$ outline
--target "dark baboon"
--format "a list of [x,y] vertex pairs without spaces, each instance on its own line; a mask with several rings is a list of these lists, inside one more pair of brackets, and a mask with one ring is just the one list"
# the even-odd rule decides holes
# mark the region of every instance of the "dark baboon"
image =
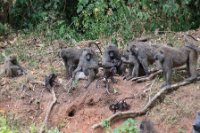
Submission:
[[72,78],[74,81],[76,73],[79,72],[84,72],[85,75],[88,76],[88,81],[84,87],[87,88],[88,88],[88,87],[92,82],[95,78],[97,73],[98,73],[98,60],[96,55],[94,51],[90,48],[85,48],[83,51],[81,56],[80,59],[78,66],[74,71],[73,74]]
[[140,125],[139,130],[140,128],[140,133],[158,133],[154,128],[154,124],[149,120],[143,120]]
[[45,86],[49,92],[51,91],[51,87],[53,87],[55,80],[57,76],[57,75],[53,73],[51,74],[50,75],[45,77]]
[[139,61],[135,55],[134,56],[130,50],[130,45],[126,47],[123,54],[121,59],[123,63],[129,64],[128,65],[128,73],[124,78],[128,80],[134,77],[143,76],[145,75],[145,72],[142,65]]
[[[70,48],[64,48],[66,49],[61,49],[60,53],[59,51],[59,56],[62,58],[65,65],[66,71],[67,71],[67,75],[68,77],[72,77],[72,73],[77,67],[79,62],[79,58],[81,57],[83,50],[84,49]],[[88,47],[90,47],[94,44],[100,51],[100,53],[102,53],[100,48],[97,43],[93,42],[89,42],[91,43],[88,43]]]
[[193,128],[192,133],[200,133],[200,113],[199,111],[194,122],[192,126],[193,126]]
[[109,44],[105,49],[103,53],[102,61],[102,65],[104,69],[104,75],[106,79],[108,78],[112,78],[110,79],[114,82],[115,81],[113,77],[115,73],[122,74],[121,68],[120,68],[122,63],[121,58],[121,56],[119,50],[115,45],[111,44]]
[[4,72],[5,76],[10,77],[14,77],[19,76],[24,74],[24,70],[19,64],[17,60],[17,59],[16,55],[11,55],[5,58],[4,67]]
[[[128,44],[130,45],[130,50],[131,51],[133,55],[135,55],[137,59],[138,59],[142,66],[144,70],[146,75],[149,75],[148,64],[153,64],[155,61],[154,56],[157,48],[161,46],[157,45],[153,45],[149,43],[143,42],[132,42]],[[156,62],[157,69],[160,69],[160,65],[159,62]]]
[[190,77],[186,79],[191,81],[195,79],[196,79],[197,75],[196,70],[197,66],[198,52],[192,45],[188,44],[179,48],[175,48],[167,46],[163,46],[158,49],[155,55],[155,59],[159,61],[163,70],[163,73],[165,78],[165,82],[161,87],[167,86],[171,84],[172,74],[172,70],[174,67],[178,67],[186,64],[187,66],[187,70],[188,74]]

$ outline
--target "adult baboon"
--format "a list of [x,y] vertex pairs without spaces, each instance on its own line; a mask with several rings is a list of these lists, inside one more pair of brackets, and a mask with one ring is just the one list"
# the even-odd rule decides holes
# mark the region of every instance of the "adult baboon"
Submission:
[[[61,49],[60,53],[59,51],[59,56],[62,58],[65,65],[66,71],[67,71],[67,75],[68,77],[72,77],[72,73],[77,67],[79,62],[79,58],[81,57],[83,50],[84,49],[72,48],[63,48],[65,49]],[[88,45],[88,47],[90,47],[94,44],[99,50],[101,54],[102,54],[101,50],[97,43],[93,42],[89,42]]]
[[[147,42],[131,42],[129,43],[130,47],[130,50],[134,56],[138,59],[142,66],[144,70],[146,75],[149,75],[148,65],[151,64],[153,64],[155,61],[154,57],[156,50],[156,49],[160,47],[160,45],[158,45],[154,44],[154,45]],[[159,62],[156,62],[157,69],[160,69],[160,65]]]
[[17,56],[15,55],[11,55],[5,58],[4,67],[4,72],[5,76],[10,77],[14,77],[19,76],[24,74],[24,70],[20,65],[17,60]]
[[172,70],[174,67],[178,67],[186,64],[187,68],[187,73],[188,71],[189,78],[186,79],[191,81],[195,79],[196,79],[197,75],[196,70],[197,66],[198,52],[192,45],[188,44],[183,46],[182,47],[176,48],[171,47],[167,46],[163,46],[157,49],[157,51],[155,55],[155,59],[159,61],[162,67],[163,72],[165,79],[165,83],[160,87],[162,87],[166,86],[171,85],[172,74]]
[[96,55],[94,51],[90,48],[85,48],[83,51],[81,56],[80,59],[78,66],[75,70],[74,70],[72,78],[74,81],[76,73],[79,72],[84,72],[85,75],[88,76],[88,81],[84,87],[86,88],[90,87],[89,86],[95,78],[97,73],[98,73],[98,60]]
[[102,61],[102,65],[104,69],[104,75],[106,79],[108,78],[112,78],[111,79],[114,83],[115,81],[113,77],[115,73],[122,74],[122,70],[120,68],[122,63],[121,58],[121,56],[118,48],[113,44],[109,44],[105,49],[103,53]]
[[149,120],[143,120],[140,125],[139,130],[140,128],[139,132],[140,130],[140,133],[157,133],[157,132],[154,128],[154,127],[153,123]]
[[128,45],[124,50],[121,60],[123,61],[121,62],[128,64],[128,74],[123,78],[128,80],[134,77],[143,76],[145,75],[145,72],[142,65],[139,61],[135,55],[134,56],[130,50],[130,45]]

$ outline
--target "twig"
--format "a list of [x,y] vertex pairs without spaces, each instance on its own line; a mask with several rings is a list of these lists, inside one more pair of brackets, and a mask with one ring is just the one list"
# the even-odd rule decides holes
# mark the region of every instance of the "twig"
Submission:
[[54,91],[54,87],[52,87],[51,91],[52,97],[53,95],[53,100],[48,107],[45,117],[44,121],[43,122],[41,127],[40,128],[39,133],[42,133],[44,131],[44,127],[47,125],[48,119],[49,116],[54,104],[56,103],[57,99]]
[[[113,115],[106,119],[104,120],[109,122],[110,122],[110,123],[119,119],[130,118],[130,117],[133,118],[140,116],[144,114],[146,114],[146,113],[153,105],[158,98],[162,95],[168,91],[178,87],[186,85],[193,82],[189,81],[186,81],[185,79],[185,81],[174,84],[169,87],[166,87],[162,89],[160,89],[160,91],[155,94],[153,98],[149,100],[149,101],[140,111],[136,112],[131,111],[123,112],[119,112]],[[100,127],[103,128],[103,127],[102,123],[99,123],[92,126],[93,129],[100,128]],[[197,77],[197,80],[200,80],[200,77]]]

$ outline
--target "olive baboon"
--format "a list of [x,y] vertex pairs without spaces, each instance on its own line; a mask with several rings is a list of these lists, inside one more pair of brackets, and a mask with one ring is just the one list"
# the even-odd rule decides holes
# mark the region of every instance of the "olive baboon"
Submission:
[[121,58],[121,56],[118,48],[113,44],[109,44],[105,49],[103,53],[102,61],[102,65],[104,69],[104,75],[106,79],[111,78],[111,79],[114,83],[115,81],[113,77],[115,73],[122,74],[122,70],[120,68],[122,63]]
[[[72,77],[72,73],[77,67],[79,62],[79,58],[81,57],[83,50],[84,49],[72,48],[63,48],[65,49],[61,49],[60,53],[59,51],[59,56],[62,58],[65,65],[66,70],[67,74],[67,77]],[[91,47],[93,44],[96,45],[100,52],[102,54],[101,50],[97,43],[95,42],[89,42],[88,45],[88,47]]]
[[82,72],[80,71],[84,72],[85,75],[88,76],[88,81],[84,87],[87,88],[88,88],[90,84],[94,81],[95,78],[97,73],[98,73],[98,60],[96,55],[94,51],[90,48],[85,48],[83,51],[81,56],[80,59],[78,66],[74,71],[72,77],[73,81],[75,78],[75,74],[76,76],[77,72]]
[[200,113],[199,111],[194,122],[192,126],[193,126],[193,128],[192,133],[200,133]]
[[5,76],[10,77],[14,77],[22,75],[25,73],[24,70],[20,65],[17,60],[17,56],[15,55],[11,55],[5,58],[4,67],[4,72]]
[[[130,44],[129,42],[130,48],[131,53],[132,51],[132,55],[136,56],[137,60],[138,59],[142,66],[144,70],[146,75],[149,75],[148,64],[153,64],[155,61],[154,57],[156,49],[160,47],[159,45],[153,45],[149,43],[145,42],[131,42]],[[160,66],[159,62],[156,62],[157,69],[160,69]]]
[[134,56],[130,50],[130,45],[128,45],[125,49],[121,59],[123,63],[129,64],[128,65],[128,74],[123,78],[128,80],[134,77],[142,76],[146,75],[145,74],[142,64],[139,61],[135,55]]
[[172,74],[172,70],[174,67],[178,67],[186,64],[187,66],[187,72],[190,77],[185,80],[187,80],[191,81],[196,79],[197,75],[196,70],[197,66],[198,52],[192,45],[188,44],[187,45],[177,48],[175,48],[167,46],[163,46],[157,49],[157,51],[155,55],[155,59],[159,61],[161,65],[165,79],[165,83],[161,86],[161,88],[166,86],[171,85]]
[[143,120],[140,125],[139,130],[140,128],[140,133],[157,133],[157,132],[154,128],[154,124],[149,120]]

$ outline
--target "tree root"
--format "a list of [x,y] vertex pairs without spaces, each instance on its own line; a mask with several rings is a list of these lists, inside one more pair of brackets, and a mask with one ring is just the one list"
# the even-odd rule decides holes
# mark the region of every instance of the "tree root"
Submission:
[[43,122],[40,128],[39,133],[43,133],[44,129],[44,128],[47,124],[50,113],[53,107],[57,100],[54,89],[54,87],[51,88],[51,93],[53,97],[53,100],[48,107],[47,110],[44,121]]
[[[106,119],[104,120],[109,122],[110,122],[110,123],[119,119],[129,118],[129,117],[133,118],[146,114],[147,111],[151,108],[152,108],[152,107],[155,102],[160,96],[164,94],[168,91],[179,87],[182,86],[192,83],[192,81],[189,81],[185,80],[185,81],[174,84],[170,86],[166,87],[162,89],[160,89],[160,91],[155,94],[154,97],[151,98],[145,106],[141,110],[137,112],[129,111],[123,112],[119,112],[113,115]],[[103,128],[103,127],[102,123],[99,123],[92,126],[93,129],[100,128],[100,127]],[[198,78],[197,76],[197,80],[200,80],[200,75]]]

